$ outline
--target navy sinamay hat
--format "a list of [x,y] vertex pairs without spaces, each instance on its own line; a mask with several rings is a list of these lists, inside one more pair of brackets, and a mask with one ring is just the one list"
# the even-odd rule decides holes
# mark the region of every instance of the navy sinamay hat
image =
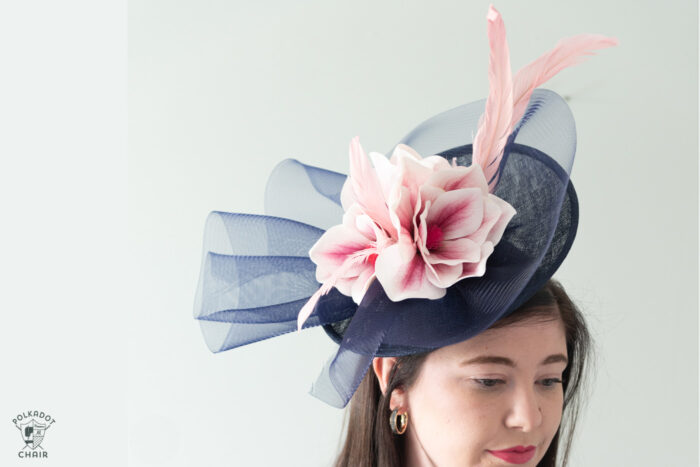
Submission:
[[203,259],[194,312],[210,350],[218,352],[319,324],[339,346],[312,387],[311,394],[336,407],[345,407],[376,356],[398,356],[428,351],[468,339],[516,309],[544,285],[560,265],[572,245],[578,222],[578,202],[570,177],[576,144],[574,120],[566,102],[554,92],[535,88],[563,68],[579,62],[590,50],[615,45],[615,39],[587,34],[564,39],[556,47],[511,76],[504,26],[498,12],[491,6],[487,19],[491,50],[489,71],[490,89],[488,98],[448,110],[423,122],[397,144],[390,159],[371,152],[372,167],[355,137],[350,146],[350,177],[288,159],[276,166],[266,186],[265,215],[212,212],[206,221]]

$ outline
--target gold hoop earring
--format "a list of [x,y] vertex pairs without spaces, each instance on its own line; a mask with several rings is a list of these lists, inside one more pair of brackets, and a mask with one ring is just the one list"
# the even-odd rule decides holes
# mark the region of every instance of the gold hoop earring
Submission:
[[406,431],[408,423],[408,413],[398,414],[398,409],[394,409],[391,414],[390,419],[390,423],[391,429],[394,434],[401,435]]

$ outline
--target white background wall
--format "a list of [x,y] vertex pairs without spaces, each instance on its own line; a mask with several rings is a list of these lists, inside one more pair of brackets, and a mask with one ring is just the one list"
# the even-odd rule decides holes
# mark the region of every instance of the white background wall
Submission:
[[[127,92],[126,3],[118,1],[70,0],[33,0],[0,3],[0,466],[125,466],[127,461],[126,378],[128,329],[126,252],[127,192]],[[20,459],[17,452],[25,445],[12,420],[17,414],[31,410],[45,411],[55,419],[41,445],[49,457],[45,459]]]
[[[3,141],[0,191],[7,220],[1,232],[4,325],[0,327],[3,370],[0,419],[0,465],[15,465],[21,440],[10,420],[18,412],[34,407],[54,413],[58,420],[45,439],[50,465],[208,466],[327,466],[337,452],[343,414],[306,394],[321,367],[336,347],[319,328],[280,337],[216,355],[209,353],[190,314],[199,270],[203,222],[209,210],[262,213],[264,183],[272,167],[286,156],[345,173],[349,139],[358,134],[365,149],[385,152],[414,125],[447,108],[486,97],[488,56],[485,18],[489,2],[262,2],[143,0],[129,3],[128,24],[129,178],[124,183],[124,53],[123,7],[98,9],[89,2],[73,2],[51,10],[50,1],[31,14],[12,10],[2,15],[2,53],[13,73],[1,76]],[[574,247],[557,275],[585,311],[597,340],[597,374],[573,454],[573,466],[697,466],[698,424],[698,190],[698,8],[694,2],[510,2],[496,3],[505,21],[514,71],[549,49],[562,37],[587,32],[616,36],[621,44],[564,71],[544,86],[568,97],[579,130],[577,158],[572,176],[581,200],[581,223]],[[124,233],[124,202],[128,199],[129,233]],[[67,27],[56,18],[84,18]],[[127,239],[129,264],[120,268]],[[110,17],[117,27],[103,26]]]

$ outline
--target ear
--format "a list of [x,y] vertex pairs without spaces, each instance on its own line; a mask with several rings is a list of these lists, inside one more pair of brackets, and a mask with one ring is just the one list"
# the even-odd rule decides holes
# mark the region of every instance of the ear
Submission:
[[[386,394],[390,374],[392,369],[396,363],[397,359],[396,357],[375,357],[372,364],[373,368],[379,382],[381,393]],[[394,388],[391,395],[390,406],[391,409],[405,407],[406,399],[405,391],[401,388]]]

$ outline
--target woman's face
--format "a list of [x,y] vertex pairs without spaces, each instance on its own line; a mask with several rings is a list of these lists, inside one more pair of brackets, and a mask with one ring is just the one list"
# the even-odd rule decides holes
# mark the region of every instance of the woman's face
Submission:
[[408,413],[407,445],[408,466],[470,466],[519,465],[534,466],[542,459],[560,424],[563,402],[562,374],[567,364],[567,353],[564,327],[560,319],[543,322],[528,320],[497,329],[488,330],[469,340],[438,349],[427,356],[416,382],[405,394],[405,408]]

